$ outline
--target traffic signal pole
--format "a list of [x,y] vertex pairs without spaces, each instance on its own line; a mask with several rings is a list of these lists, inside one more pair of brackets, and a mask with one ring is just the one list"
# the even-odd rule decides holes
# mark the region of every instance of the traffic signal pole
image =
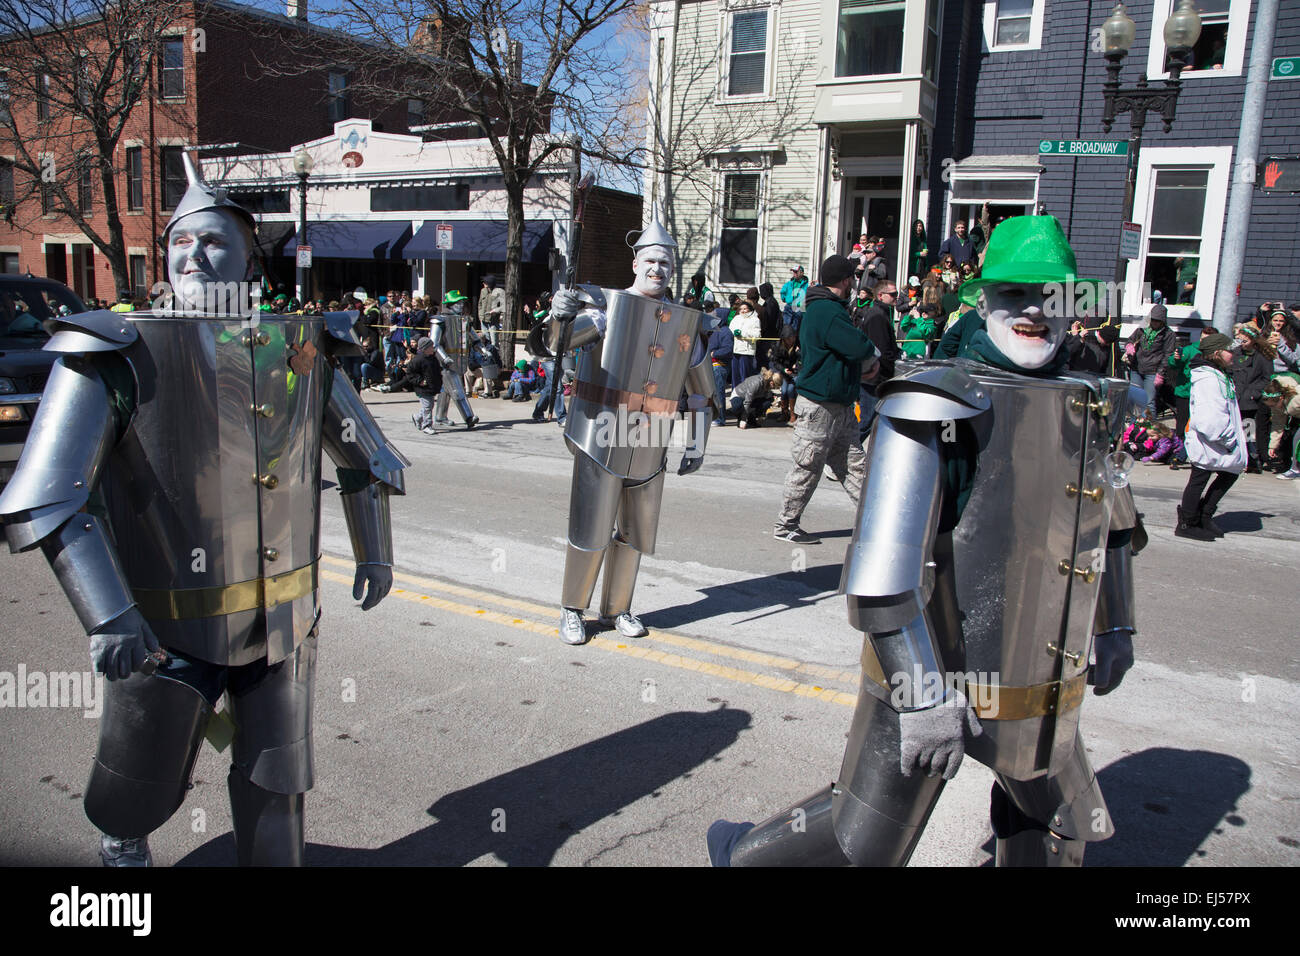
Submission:
[[1233,175],[1213,309],[1212,323],[1215,329],[1230,336],[1238,311],[1239,287],[1243,270],[1259,153],[1260,138],[1272,57],[1278,10],[1278,0],[1259,0],[1244,98],[1239,138],[1234,159]]

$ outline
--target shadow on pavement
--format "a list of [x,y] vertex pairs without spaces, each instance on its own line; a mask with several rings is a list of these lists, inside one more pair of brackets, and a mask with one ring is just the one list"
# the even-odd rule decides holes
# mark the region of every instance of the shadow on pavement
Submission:
[[[1086,850],[1084,864],[1091,867],[1138,866],[1181,867],[1206,855],[1200,847],[1208,836],[1223,832],[1225,826],[1244,827],[1249,822],[1235,812],[1238,800],[1250,789],[1250,766],[1234,756],[1207,751],[1154,748],[1123,757],[1097,773],[1116,833],[1107,840],[1091,844]],[[991,855],[995,849],[991,837],[982,848]]]
[[1255,532],[1262,531],[1264,526],[1263,519],[1278,517],[1274,514],[1251,511],[1236,511],[1232,512],[1221,512],[1215,515],[1215,521],[1226,532]]
[[761,614],[735,622],[738,626],[790,610],[812,605],[826,599],[827,592],[838,590],[842,569],[841,556],[836,548],[836,563],[808,567],[801,571],[790,571],[698,589],[702,597],[696,601],[651,611],[636,612],[645,625],[660,629],[668,629],[727,614],[748,612],[780,605]]
[[[307,845],[306,862],[313,866],[461,866],[490,853],[511,866],[546,866],[570,837],[604,818],[621,814],[625,808],[645,797],[659,798],[661,789],[708,761],[715,761],[751,724],[751,715],[745,710],[723,708],[708,712],[674,712],[600,738],[441,797],[427,811],[437,822],[376,850],[316,844]],[[233,866],[234,838],[228,833],[203,845],[176,864],[184,866]],[[704,862],[705,856],[702,830],[697,845],[682,848],[682,862]]]

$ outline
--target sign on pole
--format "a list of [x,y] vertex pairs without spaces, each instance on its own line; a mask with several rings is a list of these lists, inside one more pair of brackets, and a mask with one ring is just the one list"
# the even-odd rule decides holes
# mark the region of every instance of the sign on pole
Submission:
[[1278,57],[1273,59],[1270,79],[1300,79],[1300,56],[1293,56],[1289,57]]
[[1121,256],[1126,259],[1132,260],[1140,258],[1141,246],[1142,226],[1136,223],[1126,222],[1121,224],[1121,240],[1120,244]]
[[453,250],[453,226],[450,224],[438,224],[436,227],[436,248],[440,250]]
[[1265,193],[1300,193],[1300,157],[1269,157],[1260,162],[1257,167],[1255,185]]
[[1130,144],[1126,141],[1044,140],[1039,141],[1039,155],[1061,155],[1081,157],[1089,157],[1093,156],[1106,157],[1116,156],[1123,157],[1128,155]]
[[312,247],[309,245],[299,245],[296,249],[296,266],[300,269],[308,269],[312,267]]

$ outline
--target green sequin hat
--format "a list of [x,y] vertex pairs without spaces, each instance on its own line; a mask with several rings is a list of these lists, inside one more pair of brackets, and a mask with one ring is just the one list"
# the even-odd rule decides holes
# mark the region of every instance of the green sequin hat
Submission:
[[1010,217],[996,226],[989,240],[979,277],[968,280],[960,286],[959,297],[964,304],[977,306],[979,292],[986,286],[1001,283],[1043,284],[1100,284],[1099,280],[1080,278],[1076,272],[1076,258],[1057,219],[1051,215]]

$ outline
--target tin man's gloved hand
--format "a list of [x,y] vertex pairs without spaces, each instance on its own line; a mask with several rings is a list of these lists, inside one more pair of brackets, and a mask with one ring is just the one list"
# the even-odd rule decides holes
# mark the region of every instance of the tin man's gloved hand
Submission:
[[393,577],[391,567],[380,564],[363,563],[357,565],[352,597],[356,600],[361,600],[364,592],[366,597],[362,604],[362,610],[369,610],[378,604],[389,592],[392,586]]
[[552,318],[561,321],[572,320],[585,305],[579,292],[573,289],[561,289],[555,293],[552,299],[550,314]]
[[159,642],[137,608],[133,606],[99,628],[90,638],[90,651],[94,670],[105,675],[108,680],[125,679],[143,666],[149,654],[159,651]]
[[689,450],[684,454],[677,473],[679,476],[690,474],[699,470],[702,465],[704,457],[703,453],[697,453],[692,456]]
[[1127,670],[1131,668],[1134,662],[1134,655],[1131,632],[1126,629],[1117,629],[1095,635],[1094,643],[1095,663],[1089,672],[1088,683],[1094,684],[1094,695],[1105,695],[1119,686]]
[[964,694],[959,691],[951,691],[947,699],[932,708],[900,713],[900,769],[904,776],[909,776],[918,767],[932,777],[941,774],[944,780],[951,780],[957,772],[964,756],[964,732],[968,727],[972,737],[982,734],[982,726]]

